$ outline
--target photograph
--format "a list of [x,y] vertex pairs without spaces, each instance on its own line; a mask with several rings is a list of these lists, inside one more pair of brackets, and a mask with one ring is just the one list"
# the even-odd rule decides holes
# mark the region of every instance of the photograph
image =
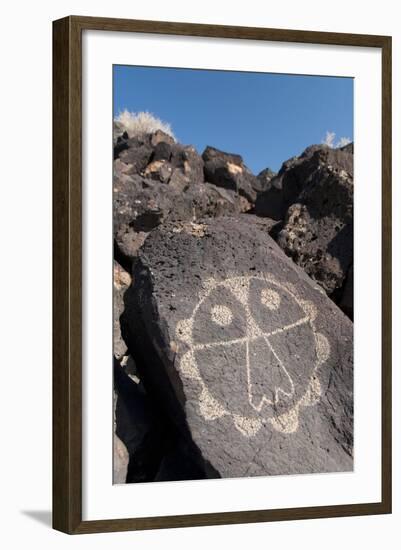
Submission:
[[354,469],[353,388],[353,182],[354,78],[238,71],[114,65],[112,118],[113,188],[113,383],[114,401],[113,484],[348,472]]

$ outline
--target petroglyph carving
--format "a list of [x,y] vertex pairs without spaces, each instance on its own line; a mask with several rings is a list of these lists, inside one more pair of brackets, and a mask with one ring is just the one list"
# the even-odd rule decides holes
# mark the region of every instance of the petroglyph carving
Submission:
[[213,321],[221,326],[228,326],[232,321],[232,315],[231,310],[227,307],[225,306],[217,305],[213,307],[211,312]]
[[[248,277],[235,277],[220,281],[210,279],[206,281],[198,302],[189,318],[178,322],[176,330],[177,338],[186,345],[187,351],[182,355],[179,365],[182,375],[197,382],[200,386],[199,397],[199,411],[205,420],[212,421],[224,416],[230,416],[236,428],[245,436],[252,437],[265,425],[283,433],[293,433],[297,430],[302,407],[314,406],[320,400],[321,390],[317,371],[330,355],[330,346],[327,338],[316,330],[315,323],[317,312],[314,304],[299,297],[294,287],[277,281],[271,275],[261,274]],[[235,379],[244,390],[243,395],[235,396],[230,395],[230,387]],[[212,323],[215,328],[212,339],[205,340],[205,332],[202,328],[208,323]]]

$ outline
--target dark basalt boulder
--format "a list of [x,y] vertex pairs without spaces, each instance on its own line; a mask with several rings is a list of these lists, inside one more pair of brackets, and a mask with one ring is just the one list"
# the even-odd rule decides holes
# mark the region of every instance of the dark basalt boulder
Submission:
[[[172,443],[165,453],[160,463],[158,471],[153,481],[176,481],[206,479],[204,464],[200,465],[194,456],[192,448],[186,442],[182,437]],[[211,472],[211,477],[218,477]]]
[[[292,204],[296,203],[301,192],[306,189],[310,182],[322,168],[327,168],[332,172],[338,173],[345,172],[353,179],[353,154],[351,150],[352,143],[340,149],[334,149],[324,145],[313,145],[309,147],[298,157],[294,157],[284,162],[278,174],[271,179],[265,192],[259,194],[255,206],[255,213],[261,216],[265,215],[276,220],[283,220],[287,211]],[[320,177],[324,177],[323,171]]]
[[352,142],[344,146],[339,149],[340,150],[349,153],[353,154],[354,152],[354,143]]
[[197,152],[193,146],[179,146],[177,143],[174,148],[170,161],[174,169],[179,170],[184,176],[188,178],[189,183],[202,183],[204,180],[204,163],[202,157]]
[[154,149],[158,144],[158,143],[163,142],[171,145],[177,142],[176,141],[171,135],[170,135],[166,133],[161,130],[156,130],[152,135],[151,133],[150,140],[151,145]]
[[351,143],[340,149],[333,149],[327,146],[315,145],[307,148],[301,156],[290,159],[284,163],[277,176],[272,178],[266,191],[259,194],[255,207],[256,214],[283,221],[281,229],[273,235],[282,249],[336,300],[342,293],[342,287],[353,257],[353,148]]
[[173,144],[165,142],[166,141],[161,141],[156,144],[152,156],[152,160],[154,161],[163,160],[170,161],[172,154]]
[[[114,357],[114,369],[113,374],[116,399],[115,408],[115,437],[114,444],[116,452],[123,445],[127,453],[127,458],[122,456],[123,460],[119,460],[114,468],[114,483],[133,483],[153,481],[160,471],[165,456],[169,454],[177,439],[177,435],[158,408],[157,403],[150,400],[142,383],[135,382],[125,371]],[[125,480],[121,478],[126,470]]]
[[119,263],[130,272],[132,260],[136,257],[138,249],[142,246],[149,232],[167,220],[190,220],[195,221],[204,217],[212,217],[243,212],[249,209],[248,202],[231,190],[223,189],[207,183],[194,183],[188,186],[184,192],[173,185],[166,185],[150,178],[137,175],[128,175],[121,171],[121,166],[117,161],[115,165],[114,188],[114,198],[113,202],[114,210],[114,230],[115,256]]
[[204,182],[203,169],[203,161],[193,146],[188,146],[177,143],[169,136],[161,131],[157,131],[153,134],[145,134],[129,138],[126,133],[119,137],[114,146],[114,161],[119,160],[119,170],[128,175],[141,175],[165,183],[180,184],[180,192],[191,183],[200,183]]
[[253,183],[253,187],[256,192],[259,193],[263,192],[269,189],[271,180],[277,175],[270,168],[266,168],[260,172],[257,176]]
[[145,134],[129,138],[127,132],[117,138],[114,148],[114,194],[113,198],[114,210],[114,244],[116,259],[126,270],[130,271],[132,262],[149,232],[168,219],[190,220],[194,221],[205,216],[211,217],[248,211],[252,206],[246,198],[235,191],[204,182],[204,161],[193,147],[179,144],[172,138],[160,130],[152,134]]
[[202,156],[204,163],[204,170],[205,180],[214,184],[217,186],[232,190],[238,193],[247,199],[250,203],[254,203],[256,199],[256,193],[255,189],[258,185],[257,179],[245,165],[241,156],[224,152],[212,147],[208,146],[203,153]]
[[307,184],[298,196],[297,202],[288,208],[283,228],[278,234],[277,242],[284,251],[316,281],[320,284],[329,295],[342,287],[353,257],[353,180],[352,175],[344,170],[338,170],[330,164],[321,165],[309,176]]
[[203,160],[192,146],[183,146],[179,144],[168,144],[164,142],[159,142],[155,148],[148,164],[142,173],[145,176],[178,187],[178,191],[183,191],[189,184],[200,183],[204,182],[203,173]]
[[121,152],[128,148],[127,141],[129,137],[126,131],[125,131],[115,139],[114,144],[114,151],[113,149],[114,155],[114,160],[118,158]]
[[149,162],[153,152],[153,148],[150,144],[150,136],[146,134],[142,136],[138,136],[117,142],[116,146],[114,148],[114,160],[118,159],[127,166],[126,172],[132,174],[139,173],[144,170]]
[[282,182],[278,177],[274,176],[266,185],[265,188],[258,193],[254,210],[257,215],[264,217],[268,217],[277,221],[282,220],[283,212],[283,195]]
[[133,284],[125,295],[125,310],[121,318],[123,336],[134,358],[149,397],[158,404],[161,413],[179,432],[192,458],[205,477],[228,477],[350,471],[353,467],[353,324],[306,274],[288,258],[268,235],[266,228],[253,216],[244,215],[236,218],[223,217],[192,222],[167,222],[152,231],[139,252],[133,275]]

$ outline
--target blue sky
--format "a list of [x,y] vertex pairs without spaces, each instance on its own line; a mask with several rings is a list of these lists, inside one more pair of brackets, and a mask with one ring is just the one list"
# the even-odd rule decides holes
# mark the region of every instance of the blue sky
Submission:
[[267,166],[277,171],[283,162],[292,156],[300,154],[308,145],[322,142],[327,131],[335,132],[336,138],[347,137],[353,140],[353,80],[349,78],[200,70],[157,68],[126,66],[114,66],[114,115],[125,109],[136,112],[148,111],[170,124],[178,140],[185,144],[193,144],[200,154],[208,144],[228,152],[241,154],[248,167],[256,174]]

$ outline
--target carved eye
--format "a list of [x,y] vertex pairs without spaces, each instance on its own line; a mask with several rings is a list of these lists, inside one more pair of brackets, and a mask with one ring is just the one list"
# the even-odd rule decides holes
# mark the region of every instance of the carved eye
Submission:
[[213,322],[221,326],[227,326],[231,324],[233,316],[231,309],[225,306],[221,305],[216,305],[212,307],[211,314]]
[[280,329],[304,318],[305,314],[299,303],[289,291],[277,284],[267,283],[261,280],[251,278],[249,286],[249,298],[248,303],[254,320],[263,333],[269,333]]
[[276,291],[269,288],[266,288],[262,290],[261,295],[261,303],[265,306],[270,310],[277,310],[280,306],[281,299],[279,294]]
[[215,289],[211,290],[199,306],[193,319],[193,327],[192,331],[193,343],[197,345],[202,344],[209,344],[215,342],[224,342],[245,337],[247,333],[247,314],[244,306],[236,297],[231,290],[222,285],[218,285]]

